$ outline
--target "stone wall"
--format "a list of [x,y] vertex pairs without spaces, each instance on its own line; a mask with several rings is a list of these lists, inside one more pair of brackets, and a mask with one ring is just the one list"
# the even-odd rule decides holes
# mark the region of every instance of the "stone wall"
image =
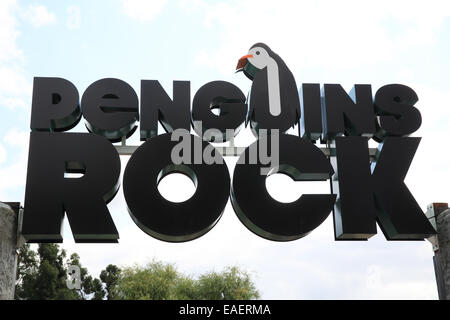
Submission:
[[439,248],[440,259],[442,274],[445,290],[446,300],[450,300],[450,209],[448,209],[438,214],[436,219],[437,225],[438,236]]
[[17,235],[17,214],[12,210],[10,206],[0,202],[0,300],[14,299],[14,293],[16,269],[17,258],[16,251],[16,247],[17,243],[16,239]]

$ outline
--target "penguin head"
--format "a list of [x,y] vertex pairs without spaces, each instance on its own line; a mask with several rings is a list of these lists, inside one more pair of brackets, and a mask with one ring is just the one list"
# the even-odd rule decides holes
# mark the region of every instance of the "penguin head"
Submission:
[[250,48],[247,55],[245,55],[239,59],[236,69],[236,72],[243,71],[246,76],[251,80],[253,80],[257,72],[265,68],[269,63],[271,59],[271,52],[270,48],[266,45],[262,43],[257,43]]

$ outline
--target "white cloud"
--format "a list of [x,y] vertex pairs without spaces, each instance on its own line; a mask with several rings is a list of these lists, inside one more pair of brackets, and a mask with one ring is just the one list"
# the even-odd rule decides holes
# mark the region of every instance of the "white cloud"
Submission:
[[0,143],[0,163],[1,165],[4,161],[5,162],[7,155],[7,153],[4,147]]
[[17,5],[15,0],[7,0],[3,1],[0,1],[0,64],[7,62],[11,62],[15,60],[23,60],[23,55],[22,51],[17,48],[16,43],[16,39],[19,33],[16,28],[17,26],[17,22],[13,14],[13,13],[18,11]]
[[[245,54],[251,45],[257,42],[267,43],[288,62],[292,70],[300,74],[301,69],[307,67],[319,68],[323,70],[351,67],[366,66],[391,59],[395,53],[402,52],[406,54],[418,46],[431,44],[435,39],[437,30],[445,18],[450,16],[450,7],[447,1],[437,1],[432,4],[421,1],[378,1],[375,6],[369,6],[363,1],[272,1],[257,0],[243,1],[238,0],[211,4],[210,2],[198,0],[194,2],[186,1],[179,2],[183,9],[189,8],[191,12],[196,9],[203,17],[206,28],[218,28],[215,48],[199,49],[196,62],[215,69],[227,76],[230,72],[230,67],[236,64],[235,57],[231,57],[230,52],[241,52]],[[401,25],[400,33],[391,33],[390,23]]]
[[[0,167],[0,195],[4,200],[6,191],[19,187],[23,189],[17,201],[22,201],[26,178],[29,137],[29,132],[20,130],[13,128],[7,132],[3,139],[3,140],[10,148],[11,155],[7,155],[12,161],[7,164],[6,166]],[[2,155],[0,149],[0,161]],[[6,153],[4,155],[6,158]]]
[[21,67],[15,66],[14,65],[8,66],[1,66],[1,60],[0,63],[0,106],[6,107],[10,109],[21,108],[29,108],[29,104],[32,87],[30,82]]
[[10,0],[0,1],[0,106],[13,109],[17,107],[26,107],[30,98],[31,90],[31,84],[23,68],[24,62],[24,58],[23,53],[17,45],[17,39],[18,35],[16,14],[20,13],[20,9],[15,1]]
[[[16,17],[19,15],[20,9],[16,2],[11,0],[0,1],[0,107],[15,108],[29,108],[31,97],[31,84],[24,69],[24,58],[22,50],[17,46],[17,37],[20,35],[17,29],[18,25]],[[4,200],[6,192],[17,187],[24,187],[25,183],[28,143],[28,132],[23,132],[16,129],[12,129],[2,138],[5,145],[2,144],[0,150],[0,178],[0,194]],[[25,117],[20,111],[18,116],[28,118],[30,112],[25,112]],[[6,127],[6,122],[2,124]]]
[[25,10],[24,15],[24,19],[29,22],[32,26],[36,27],[40,27],[56,23],[56,16],[51,12],[44,6],[42,5],[29,5]]
[[138,20],[141,22],[148,22],[150,21],[159,14],[160,14],[167,2],[167,0],[154,0],[150,1],[144,0],[123,0],[123,7],[125,14],[131,18]]
[[0,87],[2,93],[7,93],[12,96],[21,96],[29,94],[31,91],[31,86],[27,78],[24,73],[26,73],[20,67],[8,66],[2,66],[0,69]]
[[80,28],[81,24],[81,11],[80,7],[76,6],[69,6],[67,9],[67,13],[69,16],[66,23],[67,28],[71,30],[78,29]]
[[28,147],[29,137],[29,132],[23,131],[21,131],[15,128],[13,128],[7,132],[3,139],[9,146],[18,148],[22,151],[21,152],[26,154],[26,151]]

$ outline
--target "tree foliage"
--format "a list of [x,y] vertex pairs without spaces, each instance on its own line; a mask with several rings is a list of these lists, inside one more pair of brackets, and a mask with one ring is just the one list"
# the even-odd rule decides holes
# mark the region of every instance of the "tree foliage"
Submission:
[[201,276],[198,281],[198,287],[199,299],[214,300],[246,300],[259,298],[259,294],[249,274],[237,267],[228,267],[222,273],[210,272]]
[[[18,255],[18,260],[15,296],[16,299],[38,300],[72,300],[103,299],[105,295],[104,284],[98,279],[94,279],[81,264],[79,255],[74,253],[67,260],[65,250],[60,250],[57,244],[45,244],[39,244],[37,251],[32,250],[29,244],[26,244],[20,248]],[[69,276],[67,267],[70,265],[80,267],[81,289],[69,289],[67,285],[67,280]]]
[[121,271],[121,269],[114,265],[110,264],[106,267],[106,269],[101,271],[100,278],[101,282],[105,283],[105,289],[106,297],[108,300],[112,300],[116,299],[117,294],[116,293],[116,289],[117,283],[119,279]]
[[132,267],[125,268],[118,282],[117,288],[117,298],[121,299],[144,300],[160,300],[173,299],[173,290],[176,285],[176,282],[179,276],[175,268],[171,265],[167,264],[165,265],[159,262],[149,263],[146,267],[140,267],[136,265]]
[[249,274],[237,267],[230,267],[221,272],[211,272],[201,275],[197,280],[178,272],[174,265],[154,261],[143,267],[135,266],[124,269],[118,282],[116,289],[116,299],[131,299],[135,300],[144,299],[160,300],[177,299],[228,300],[253,299],[259,298],[259,293],[254,284]]
[[78,299],[78,294],[68,288],[66,283],[67,277],[67,271],[64,264],[66,253],[64,250],[60,250],[57,244],[40,244],[38,248],[37,252],[31,250],[29,244],[25,244],[19,251],[18,258],[18,264],[17,281],[15,293],[16,299],[46,300],[53,299]]
[[[37,251],[32,250],[29,244],[26,244],[19,250],[15,298],[20,299],[43,300],[112,300],[123,299],[142,300],[146,299],[157,300],[189,300],[193,299],[214,300],[222,300],[257,299],[259,294],[249,274],[237,267],[230,267],[220,272],[210,272],[203,274],[196,278],[180,273],[174,265],[161,262],[155,260],[144,266],[136,265],[122,269],[111,264],[101,271],[99,278],[93,278],[80,262],[80,256],[76,253],[71,254],[67,259],[65,250],[60,250],[58,244],[39,244]],[[81,288],[77,289],[69,289],[67,285],[69,265],[78,267],[80,271]]]

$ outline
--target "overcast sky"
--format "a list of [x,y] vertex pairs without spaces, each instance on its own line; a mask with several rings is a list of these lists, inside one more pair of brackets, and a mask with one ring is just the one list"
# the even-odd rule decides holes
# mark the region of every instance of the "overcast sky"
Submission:
[[[163,0],[53,1],[25,1],[1,0],[0,8],[0,200],[23,202],[25,184],[33,76],[62,77],[74,83],[81,95],[92,82],[105,77],[114,77],[126,81],[140,94],[140,79],[157,79],[171,95],[173,80],[191,80],[191,97],[201,85],[214,80],[231,81],[247,93],[252,83],[241,74],[233,74],[237,61],[255,42],[264,42],[283,58],[295,76],[297,83],[340,83],[349,91],[354,84],[371,84],[373,92],[385,84],[398,83],[408,85],[416,91],[420,100],[416,105],[423,115],[422,127],[413,135],[423,137],[406,179],[407,185],[423,209],[431,202],[449,202],[450,154],[446,141],[450,123],[450,85],[448,81],[450,70],[450,5],[448,1],[244,1]],[[189,243],[173,244],[159,241],[143,233],[129,217],[121,188],[114,200],[108,205],[120,235],[119,244],[74,244],[68,223],[64,224],[64,247],[70,252],[78,252],[84,264],[95,277],[109,263],[125,266],[135,263],[142,264],[156,259],[177,264],[180,271],[193,275],[212,270],[220,271],[226,265],[238,265],[252,273],[264,299],[437,299],[431,246],[427,241],[387,242],[380,231],[367,242],[335,242],[332,215],[306,238],[286,243],[277,243],[262,239],[250,232],[240,223],[229,202],[219,223],[206,235]],[[280,200],[293,201],[303,193],[330,192],[328,183],[295,183],[290,178],[274,176],[268,184],[269,192]],[[239,146],[246,146],[254,139],[247,128],[237,139]],[[180,197],[183,180],[172,180],[176,185],[165,184]],[[232,175],[236,159],[227,157],[226,161]],[[87,132],[83,120],[73,131]],[[140,143],[136,133],[128,144]],[[121,157],[123,172],[128,157]]]

